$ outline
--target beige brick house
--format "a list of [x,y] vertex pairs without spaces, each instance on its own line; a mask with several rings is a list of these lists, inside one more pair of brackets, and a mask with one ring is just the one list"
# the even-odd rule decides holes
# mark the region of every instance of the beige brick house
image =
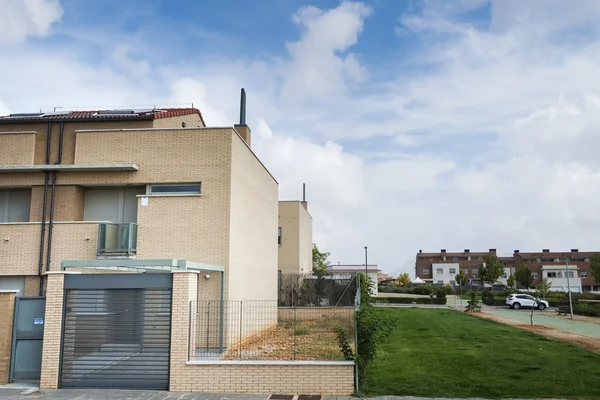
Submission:
[[[225,299],[276,300],[277,256],[275,232],[278,226],[278,184],[250,148],[250,130],[246,125],[218,128],[206,127],[200,111],[193,108],[179,109],[119,110],[25,114],[0,116],[0,289],[16,289],[29,296],[45,293],[40,286],[48,271],[60,271],[63,260],[146,259],[183,259],[205,264],[222,266],[225,270]],[[204,299],[219,295],[219,276],[199,281],[199,292]]]
[[308,211],[308,206],[306,201],[279,201],[279,217],[278,240],[279,249],[278,258],[278,268],[281,273],[292,273],[307,274],[312,272],[312,218]]
[[[232,361],[222,357],[261,332],[273,329],[277,323],[277,270],[311,272],[312,221],[305,202],[278,202],[278,183],[251,150],[251,133],[242,114],[240,124],[230,127],[207,127],[198,109],[143,109],[21,114],[0,117],[0,309],[15,310],[15,321],[19,320],[19,304],[43,301],[41,308],[26,315],[26,324],[43,323],[43,339],[39,339],[37,374],[42,388],[95,387],[183,390],[248,393],[301,393],[350,394],[353,389],[354,363],[349,361]],[[12,375],[14,360],[19,361],[19,338],[12,348],[7,334],[0,346],[0,382],[7,381],[10,361]],[[21,363],[29,377],[37,373],[29,361]],[[197,358],[197,348],[204,348],[209,358]]]

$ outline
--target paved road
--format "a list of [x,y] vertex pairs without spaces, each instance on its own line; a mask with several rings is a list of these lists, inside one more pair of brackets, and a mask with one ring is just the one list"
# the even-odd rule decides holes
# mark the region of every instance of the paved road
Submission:
[[[224,394],[196,393],[185,393],[154,391],[105,390],[62,390],[46,391],[30,393],[21,389],[4,389],[0,388],[0,399],[5,400],[114,400],[221,400],[225,399],[230,400],[267,400],[269,396],[265,395],[246,395]],[[378,396],[369,400],[434,400],[430,398],[418,397],[388,396]],[[355,398],[341,396],[339,397],[323,397],[323,400],[354,400]],[[436,398],[435,400],[487,400],[480,398],[462,399],[452,398]],[[36,389],[28,389],[31,391]]]
[[[564,316],[558,316],[556,312],[549,309],[543,312],[535,311],[534,316],[534,324],[547,326],[567,332],[600,339],[600,324],[588,322],[572,320]],[[506,308],[486,307],[484,311],[498,316],[529,324],[530,320],[530,310],[513,310]]]

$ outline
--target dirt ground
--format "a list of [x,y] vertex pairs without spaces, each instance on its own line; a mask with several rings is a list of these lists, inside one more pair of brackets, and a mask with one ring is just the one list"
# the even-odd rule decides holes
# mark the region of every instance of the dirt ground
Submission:
[[[472,315],[509,325],[522,329],[530,331],[548,338],[574,344],[600,354],[600,339],[588,337],[567,332],[562,331],[554,328],[542,325],[535,325],[523,324],[522,322],[483,312],[479,313],[473,313]],[[591,320],[585,322],[590,322],[599,323],[598,318],[580,317],[579,320]]]
[[[310,360],[335,361],[343,361],[344,357],[337,342],[337,337],[332,328],[335,324],[336,318],[331,317],[326,319],[298,321],[295,327],[290,321],[278,325],[249,338],[239,346],[232,347],[223,358],[227,360]],[[351,348],[354,348],[354,339],[353,326],[345,328]],[[342,322],[351,324],[352,320]]]

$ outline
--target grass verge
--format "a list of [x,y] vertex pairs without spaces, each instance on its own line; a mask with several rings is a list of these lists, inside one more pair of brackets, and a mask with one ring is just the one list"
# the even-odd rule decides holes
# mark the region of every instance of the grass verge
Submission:
[[600,398],[600,356],[576,346],[551,340],[529,332],[455,311],[435,309],[382,309],[376,311],[391,315],[398,320],[396,328],[386,343],[382,344],[380,354],[369,370],[366,381],[361,388],[361,394],[370,396],[385,395],[403,395],[435,397],[540,398]]

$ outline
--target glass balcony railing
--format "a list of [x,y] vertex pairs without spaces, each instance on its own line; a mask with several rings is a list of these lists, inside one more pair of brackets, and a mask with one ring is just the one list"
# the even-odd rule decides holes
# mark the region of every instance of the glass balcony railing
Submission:
[[135,255],[137,250],[137,223],[99,223],[98,240],[98,256],[122,256]]

